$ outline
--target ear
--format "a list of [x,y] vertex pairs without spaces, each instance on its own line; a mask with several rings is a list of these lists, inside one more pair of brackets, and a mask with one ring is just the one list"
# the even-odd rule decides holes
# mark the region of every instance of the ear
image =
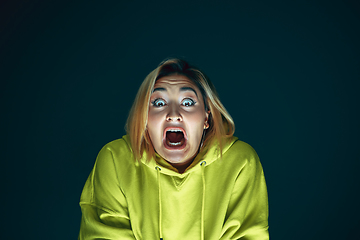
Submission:
[[204,129],[208,129],[209,127],[209,123],[208,122],[210,111],[208,111],[204,114],[206,114],[204,126]]

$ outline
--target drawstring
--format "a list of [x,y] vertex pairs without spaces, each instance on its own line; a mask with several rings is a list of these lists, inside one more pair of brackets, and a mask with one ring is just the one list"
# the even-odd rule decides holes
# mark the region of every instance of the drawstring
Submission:
[[159,201],[159,230],[160,240],[163,240],[162,233],[162,214],[161,197],[161,189],[160,174],[161,168],[157,166],[155,168],[157,171],[158,190],[159,196],[158,195]]
[[202,204],[201,221],[201,240],[204,240],[204,219],[205,201],[205,195],[206,191],[205,186],[205,176],[204,172],[206,163],[206,161],[202,161],[200,164],[201,168],[202,179],[203,189],[202,200]]

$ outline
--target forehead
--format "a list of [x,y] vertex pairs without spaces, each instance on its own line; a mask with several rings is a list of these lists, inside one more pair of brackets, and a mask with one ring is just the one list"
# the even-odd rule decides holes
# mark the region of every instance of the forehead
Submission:
[[172,75],[170,76],[166,76],[162,77],[155,82],[154,89],[158,88],[175,89],[173,90],[180,89],[185,87],[189,87],[193,89],[198,93],[200,93],[200,92],[197,86],[190,79],[185,76],[179,75]]

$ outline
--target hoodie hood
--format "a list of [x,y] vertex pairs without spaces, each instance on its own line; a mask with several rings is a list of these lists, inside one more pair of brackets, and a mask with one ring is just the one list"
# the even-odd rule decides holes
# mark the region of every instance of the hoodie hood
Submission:
[[[174,167],[157,153],[155,154],[155,158],[148,160],[147,157],[148,156],[146,152],[143,153],[143,156],[140,161],[143,164],[156,171],[156,167],[161,167],[161,173],[172,176],[183,177],[188,174],[194,171],[200,170],[200,162],[205,161],[207,166],[217,160],[221,160],[221,154],[220,154],[218,141],[214,140],[213,143],[208,144],[211,146],[204,147],[196,156],[192,163],[187,168],[183,174],[179,173],[177,169]],[[224,155],[229,149],[238,139],[237,137],[233,136],[223,141],[223,145],[222,154]],[[130,140],[127,134],[123,138],[127,143],[130,147]]]

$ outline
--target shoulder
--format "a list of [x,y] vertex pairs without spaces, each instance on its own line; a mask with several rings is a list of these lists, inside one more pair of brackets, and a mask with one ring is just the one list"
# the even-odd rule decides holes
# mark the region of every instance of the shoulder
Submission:
[[228,149],[227,155],[223,155],[227,163],[234,168],[229,170],[229,171],[233,170],[237,172],[237,176],[241,176],[241,179],[251,179],[255,180],[259,178],[263,177],[263,171],[261,162],[257,153],[252,146],[245,142],[238,140]]
[[129,142],[128,144],[128,140],[127,136],[123,136],[121,139],[117,139],[110,142],[103,146],[103,147],[100,151],[100,153],[105,152],[110,152],[115,156],[120,154],[121,155],[127,154],[126,155],[133,153],[132,152]]
[[248,156],[252,156],[256,155],[257,157],[257,154],[254,148],[249,144],[243,141],[237,139],[231,146],[228,150],[227,152],[228,152],[231,154],[236,154]]
[[127,136],[122,137],[124,138],[114,140],[110,142],[103,146],[98,155],[97,160],[98,164],[106,162],[108,164],[115,164],[115,165],[121,162],[125,162],[129,160],[133,162],[133,156],[132,151],[130,145],[128,142]]
[[240,140],[236,140],[226,152],[224,155],[224,157],[231,159],[234,161],[239,162],[237,163],[241,162],[245,164],[251,164],[259,162],[259,158],[258,155],[253,147],[249,144],[245,142]]

